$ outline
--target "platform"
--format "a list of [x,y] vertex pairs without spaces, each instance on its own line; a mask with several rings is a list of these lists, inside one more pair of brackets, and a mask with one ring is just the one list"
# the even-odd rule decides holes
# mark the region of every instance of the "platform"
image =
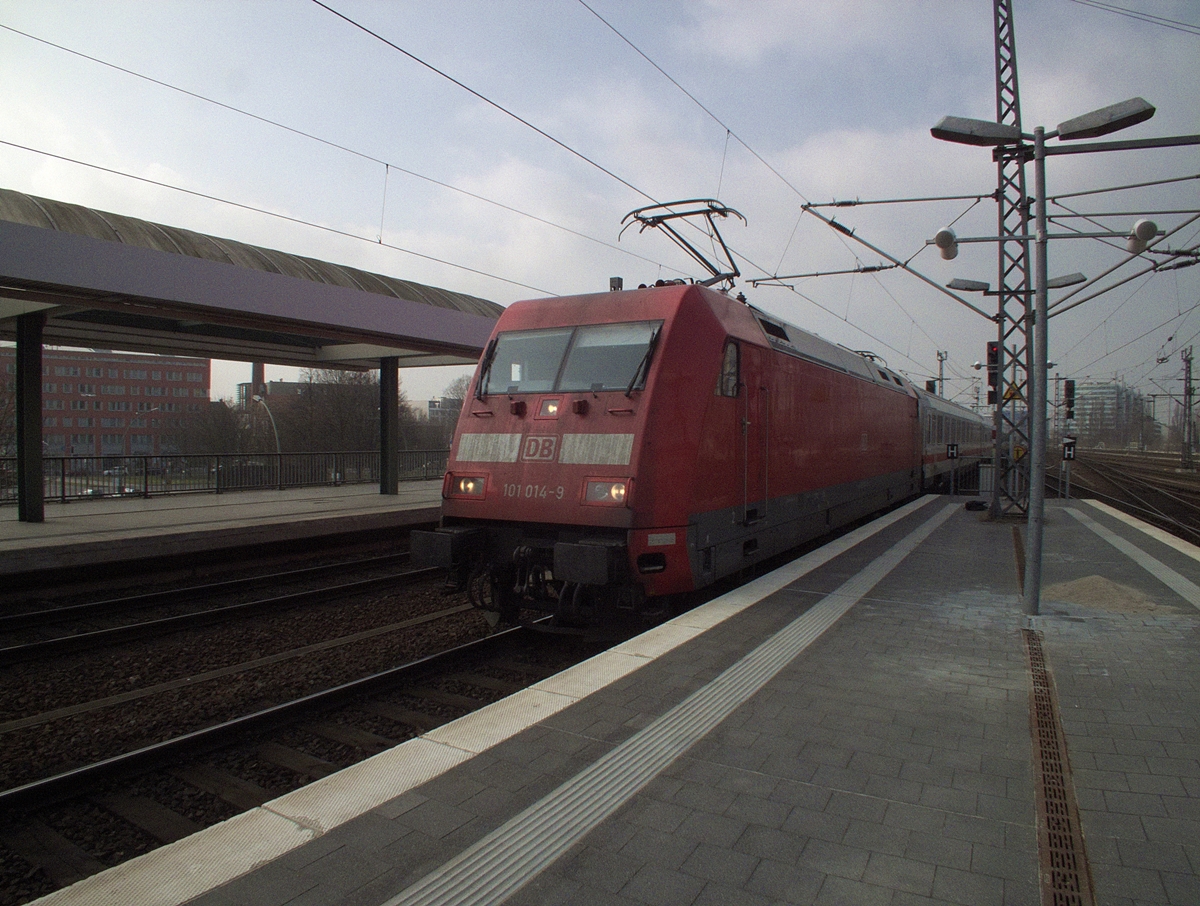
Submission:
[[398,495],[381,495],[376,484],[151,497],[128,497],[46,504],[43,523],[19,522],[16,507],[0,507],[0,577],[52,568],[95,565],[133,559],[182,555],[289,540],[436,522],[439,516],[441,480],[401,482]]
[[1101,904],[1200,903],[1200,550],[1088,503],[1051,501],[1047,506],[1042,613],[1030,619],[1020,610],[1011,524],[963,510],[962,499],[923,498],[769,574],[535,687],[254,810],[43,899],[42,904],[138,903],[207,906],[394,906],[401,903],[618,904],[1035,904],[1040,902],[1038,806],[1045,771],[1043,721],[1034,719],[1029,645],[1039,644],[1052,685],[1051,717],[1069,754],[1068,780],[1089,862],[1079,865]]

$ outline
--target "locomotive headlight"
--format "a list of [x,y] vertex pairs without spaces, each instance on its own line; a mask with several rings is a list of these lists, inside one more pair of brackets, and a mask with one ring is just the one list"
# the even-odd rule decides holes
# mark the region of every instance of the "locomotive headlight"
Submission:
[[446,492],[446,496],[453,497],[483,497],[486,489],[486,477],[479,476],[449,475]]
[[601,480],[588,480],[585,485],[584,504],[618,506],[624,505],[627,495],[627,482],[623,481]]

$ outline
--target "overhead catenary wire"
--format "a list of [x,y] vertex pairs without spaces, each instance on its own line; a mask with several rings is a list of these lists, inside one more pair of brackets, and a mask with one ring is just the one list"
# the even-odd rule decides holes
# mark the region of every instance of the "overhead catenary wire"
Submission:
[[1099,10],[1116,14],[1124,17],[1193,35],[1200,35],[1200,25],[1193,24],[1150,14],[1140,10],[1131,9],[1098,0],[1072,0],[1072,2]]
[[[1180,317],[1180,315],[1173,315],[1170,319],[1157,325],[1134,338],[1119,346],[1107,351],[1102,355],[1095,358],[1078,368],[1077,371],[1085,371],[1093,365],[1102,360],[1150,335]],[[1184,314],[1200,307],[1200,302],[1198,302],[1190,308],[1185,310]]]
[[[509,211],[520,216],[527,217],[557,229],[564,230],[589,241],[599,243],[649,263],[657,263],[661,270],[662,264],[644,256],[633,253],[622,247],[611,244],[512,207],[416,172],[346,145],[272,119],[215,99],[200,93],[173,85],[163,80],[148,76],[126,67],[121,66],[8,26],[0,26],[21,36],[123,73],[198,100],[249,118],[352,155],[383,167],[384,195],[380,207],[380,228],[375,240],[376,244],[391,248],[401,252],[427,258],[434,261],[540,292],[546,291],[518,281],[510,280],[491,273],[420,253],[410,249],[382,242],[386,220],[386,192],[391,169],[411,176]],[[488,103],[567,150],[638,193],[648,198],[653,197],[587,156],[571,148],[545,131],[498,104],[456,79],[389,41],[350,19],[325,3],[314,0],[321,7],[358,27],[424,66],[430,69],[440,76],[449,80],[481,100]],[[730,138],[736,140],[791,190],[803,199],[804,195],[731,129],[726,126],[726,155]],[[161,182],[162,187],[208,198],[214,201],[231,204],[277,217],[284,216],[254,205],[235,202],[212,193],[199,192]],[[635,47],[633,48],[682,91],[708,115],[720,123],[720,119],[649,58]],[[297,217],[285,217],[291,221],[362,240],[363,238],[347,231],[334,229]],[[107,170],[117,175],[133,176],[111,168],[105,168],[72,158],[63,158],[73,163],[99,170]],[[25,145],[25,149],[37,153],[42,153],[38,150]],[[748,256],[742,256],[749,263],[754,265]],[[723,183],[724,164],[723,160],[721,178]],[[872,337],[877,342],[882,342],[878,338]],[[624,40],[633,45],[617,33]],[[766,273],[765,269],[759,269]]]
[[1056,203],[1065,198],[1074,198],[1142,188],[1154,187],[1193,180],[1200,180],[1200,173],[1184,176],[1141,182],[1097,189],[1077,191],[1066,193],[1059,193],[1047,197],[1048,203]]
[[653,203],[660,204],[659,200],[614,172],[518,114],[440,69],[363,24],[330,6],[321,0],[311,0],[318,6],[446,80],[529,129]]
[[[634,252],[627,248],[587,234],[537,215],[372,155],[333,140],[171,83],[1,23],[0,28],[30,40],[202,102],[348,154],[385,168],[384,185],[385,194],[389,172],[394,171],[503,210],[662,268],[662,263]],[[682,273],[673,268],[667,268],[673,272]]]
[[[392,181],[393,190],[391,199],[387,198],[385,193],[384,200],[385,205],[386,203],[386,211],[382,210],[382,206],[378,207],[371,207],[370,210],[371,212],[366,219],[369,221],[375,217],[379,218],[378,222],[381,224],[385,221],[385,217],[383,216],[385,213],[390,216],[395,216],[391,214],[393,209],[397,204],[397,199],[399,196],[399,187],[403,185],[402,181],[397,181],[393,176]],[[732,130],[728,130],[726,134],[725,139],[726,149],[728,149],[730,142],[736,137],[739,144],[746,145],[740,137],[734,136]],[[381,174],[386,185],[386,183],[389,177],[389,170],[387,169],[390,165],[386,162],[382,162],[381,170],[383,168],[385,173]],[[726,172],[733,173],[734,171],[731,166],[727,171],[725,168],[725,160],[723,157],[722,164],[721,183],[723,186],[723,177]],[[368,227],[363,227],[361,232],[365,233],[369,231],[372,233],[376,232]],[[588,10],[594,13],[588,5],[584,2],[583,6]],[[383,237],[383,230],[381,225],[379,232],[381,240]],[[332,4],[337,5],[337,0],[328,0],[328,2]],[[379,160],[376,158],[371,158],[370,155],[367,155],[366,158],[377,161]],[[633,181],[638,181],[636,172],[635,170]],[[863,312],[859,308],[858,314],[861,318]],[[136,170],[137,168],[131,166],[126,169]],[[615,169],[620,173],[620,166],[616,166]],[[346,149],[353,153],[358,153],[352,149]],[[833,306],[834,308],[838,308],[838,304],[835,302]],[[787,237],[790,245],[792,239],[791,237]],[[604,161],[603,155],[599,158],[603,163]],[[189,182],[192,180],[179,180],[182,182]],[[768,255],[763,257],[769,257],[774,253],[768,253]],[[319,214],[316,219],[323,219]],[[653,189],[655,186],[648,186],[647,188]],[[516,285],[528,286],[528,284],[518,284]],[[929,330],[935,329],[932,325]],[[630,176],[626,173],[621,175]],[[483,87],[487,89],[486,83]],[[418,47],[417,50],[419,51],[422,49]],[[911,321],[911,315],[908,315],[908,316]],[[488,204],[492,203],[489,199]],[[711,168],[709,168],[709,172],[711,173]],[[931,325],[936,322],[931,322],[930,321]],[[781,239],[786,237],[780,236]],[[590,239],[592,237],[584,237]],[[351,13],[354,10],[351,8]],[[403,38],[400,42],[403,43]],[[403,63],[401,68],[404,68]],[[268,207],[271,206],[268,202]],[[896,345],[898,345],[898,340],[897,340]],[[456,192],[460,190],[455,189]],[[323,15],[322,13],[317,15]],[[620,19],[616,20],[620,22]],[[470,192],[465,194],[471,194]],[[597,241],[596,239],[591,241]],[[903,253],[902,255],[899,257],[903,257]],[[649,260],[648,258],[643,260]],[[847,323],[851,323],[848,320]],[[868,327],[870,324],[868,321]],[[919,346],[924,344],[918,344]],[[671,81],[674,82],[673,78]],[[705,130],[708,131],[713,131],[711,130]],[[754,155],[757,157],[759,155]],[[843,241],[842,239],[838,241]],[[403,251],[408,251],[407,249]],[[778,268],[775,269],[778,271]],[[893,339],[896,339],[894,336]],[[679,90],[683,90],[682,88]],[[759,159],[761,160],[761,156]],[[856,304],[856,308],[858,307]],[[786,255],[786,248],[785,253]],[[624,251],[624,249],[621,250]],[[861,281],[860,284],[861,287]]]
[[547,295],[558,295],[551,291],[447,260],[344,230],[241,202],[134,174],[1,139],[0,144],[53,159],[163,188],[300,225],[317,229],[333,234],[383,247],[432,262]]
[[[776,169],[727,124],[661,66],[584,0],[577,0],[581,5],[688,98],[726,132],[726,152],[730,136],[734,139],[796,195],[804,204],[796,224],[797,228],[804,213],[811,213],[809,199],[804,194]],[[847,324],[859,330],[876,342],[880,343],[907,359],[917,364],[908,354],[904,353],[824,306],[789,285],[787,289]],[[985,317],[990,317],[956,295],[936,285],[904,263],[864,242],[856,237],[852,237],[893,261],[895,265],[909,271],[973,310]],[[764,274],[768,273],[766,269],[742,255],[741,257]],[[784,256],[795,235],[794,227],[783,252]],[[901,305],[901,309],[914,326],[919,326],[908,312]],[[964,198],[975,199],[978,204],[979,196],[967,196]],[[722,180],[724,171],[724,159],[722,165]],[[844,245],[849,249],[849,245],[842,240]],[[928,334],[921,328],[922,333]]]
[[[460,88],[479,100],[530,129],[539,135],[658,206],[664,203],[616,173],[520,115],[402,47],[394,42],[320,0],[311,0],[315,4],[439,76]],[[692,227],[702,232],[698,226],[688,223]]]
[[756,159],[761,163],[798,197],[807,204],[809,199],[714,113],[657,63],[593,8],[584,0],[577,0],[580,4],[616,35],[622,41],[654,68],[694,103],[715,122],[720,126]]
[[[1049,317],[1053,318],[1112,290],[1142,275],[1156,271],[1159,267],[1156,263],[1115,283],[1082,298],[1066,304],[1069,299],[1100,281],[1126,264],[1140,257],[1140,253],[1130,253],[1120,261],[1096,277],[1092,278],[1058,300],[1049,310]],[[1155,240],[1154,245],[1170,237],[1192,223],[1200,219],[1199,213]],[[1153,248],[1153,244],[1145,250],[1149,251]]]

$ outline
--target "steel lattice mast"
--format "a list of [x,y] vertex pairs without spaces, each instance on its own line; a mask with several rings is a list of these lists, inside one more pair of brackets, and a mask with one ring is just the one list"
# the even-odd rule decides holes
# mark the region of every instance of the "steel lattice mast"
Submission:
[[[991,508],[992,515],[1027,511],[1029,496],[1030,406],[1028,377],[1032,370],[1032,323],[1030,259],[1028,234],[1029,204],[1024,167],[1029,150],[1022,142],[1012,146],[998,146],[994,153],[998,171],[998,310],[997,317],[999,348],[995,419],[995,466]],[[1011,0],[994,0],[996,72],[997,123],[1021,128],[1014,29]]]

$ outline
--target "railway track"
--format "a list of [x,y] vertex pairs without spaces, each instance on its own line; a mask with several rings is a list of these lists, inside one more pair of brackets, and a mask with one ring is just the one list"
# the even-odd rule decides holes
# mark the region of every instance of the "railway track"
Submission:
[[483,635],[484,627],[468,642],[411,659],[404,664],[145,746],[19,785],[0,794],[0,900],[0,904],[15,906],[295,789],[543,679],[600,650],[601,645],[517,630]]
[[[0,616],[0,666],[92,649],[100,646],[155,637],[253,615],[407,584],[436,575],[436,569],[398,572],[385,569],[382,575],[303,588],[297,591],[230,603],[211,603],[214,596],[219,602],[272,583],[299,582],[307,585],[331,575],[338,578],[349,570],[395,565],[408,561],[406,553],[347,564],[335,564],[209,584]],[[129,617],[151,607],[172,611],[131,622],[124,622]],[[95,626],[97,620],[117,623],[102,628]]]
[[409,526],[387,532],[349,533],[322,538],[276,541],[259,545],[109,562],[97,562],[85,567],[48,568],[6,576],[0,590],[0,614],[16,614],[94,602],[102,596],[116,600],[156,594],[168,596],[181,587],[219,586],[223,581],[252,583],[255,578],[270,583],[282,576],[306,570],[337,569],[378,558],[385,559],[407,549]]
[[1177,459],[1171,458],[1096,453],[1092,451],[1079,455],[1072,465],[1071,495],[1094,497],[1193,543],[1200,543],[1200,478],[1194,472],[1183,472],[1177,469]]

